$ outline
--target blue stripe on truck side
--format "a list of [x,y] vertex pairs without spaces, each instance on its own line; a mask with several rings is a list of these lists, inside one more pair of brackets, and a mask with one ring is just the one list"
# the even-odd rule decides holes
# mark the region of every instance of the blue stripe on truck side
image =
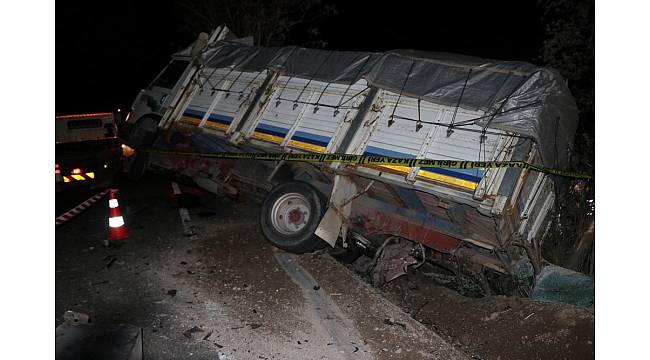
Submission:
[[299,141],[324,147],[327,147],[331,138],[325,136],[313,134],[301,131],[296,131],[291,139]]
[[260,122],[254,131],[259,132],[267,134],[276,136],[282,138],[284,138],[288,132],[288,129],[286,129],[279,127],[271,125],[261,123]]
[[183,115],[193,117],[201,120],[205,113],[203,112],[192,110],[187,108],[183,114]]
[[[221,123],[229,126],[233,119],[233,117],[221,114],[211,113],[207,120],[210,121]],[[186,109],[183,115],[199,119],[202,119],[206,112],[195,111],[197,110]]]
[[[445,169],[429,167],[423,167],[419,169],[431,172],[473,182],[479,183],[485,171],[483,170]],[[367,146],[364,152],[365,155],[369,155],[388,156],[400,158],[415,158],[416,156],[408,154],[380,148],[372,146]]]

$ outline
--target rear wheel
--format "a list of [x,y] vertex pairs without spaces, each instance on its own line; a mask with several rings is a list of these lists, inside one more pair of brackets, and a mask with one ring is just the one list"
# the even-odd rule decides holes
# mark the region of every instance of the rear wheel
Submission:
[[155,140],[156,135],[158,131],[158,124],[160,119],[151,115],[145,115],[138,120],[135,124],[129,136],[129,143],[137,148],[146,148],[151,146]]
[[[145,115],[136,122],[129,138],[131,143],[135,146],[141,149],[149,149],[153,144],[157,135],[159,118],[157,118],[152,115]],[[128,176],[131,180],[138,181],[144,174],[147,168],[149,157],[149,153],[143,152],[137,152],[130,158]]]
[[267,240],[277,247],[293,253],[302,253],[314,251],[324,247],[326,243],[315,235],[313,235],[324,213],[325,206],[321,194],[309,184],[297,181],[292,181],[276,186],[267,196],[261,210],[260,226]]

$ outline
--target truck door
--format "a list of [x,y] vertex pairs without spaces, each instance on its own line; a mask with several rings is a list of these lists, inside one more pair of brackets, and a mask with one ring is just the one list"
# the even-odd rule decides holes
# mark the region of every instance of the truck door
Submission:
[[188,65],[192,62],[188,59],[173,59],[146,89],[141,90],[133,105],[131,117],[136,120],[145,115],[150,114],[154,114],[162,116],[173,101],[174,95],[178,93],[182,83],[180,79],[185,77],[187,72],[192,68]]

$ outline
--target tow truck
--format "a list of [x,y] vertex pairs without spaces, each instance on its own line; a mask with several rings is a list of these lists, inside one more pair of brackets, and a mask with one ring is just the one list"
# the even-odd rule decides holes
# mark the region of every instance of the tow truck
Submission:
[[94,189],[113,185],[115,176],[120,169],[123,150],[122,145],[116,135],[115,115],[111,112],[102,112],[100,113],[92,113],[56,116],[55,121],[56,160],[55,167],[56,191],[59,192],[70,187],[83,186],[89,186]]

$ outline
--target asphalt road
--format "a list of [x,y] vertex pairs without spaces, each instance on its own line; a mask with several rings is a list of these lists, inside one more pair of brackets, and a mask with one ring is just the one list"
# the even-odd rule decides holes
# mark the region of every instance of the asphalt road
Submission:
[[[416,321],[326,254],[296,256],[273,248],[265,241],[257,224],[259,205],[243,198],[234,200],[209,196],[187,208],[196,234],[193,238],[185,235],[170,182],[164,178],[148,175],[139,182],[118,181],[120,206],[129,234],[128,239],[102,246],[107,234],[108,205],[105,198],[56,230],[56,325],[61,324],[63,312],[72,310],[89,314],[95,324],[127,323],[143,328],[144,359],[461,359],[465,357],[436,334]],[[56,194],[57,215],[100,191],[80,188]]]

